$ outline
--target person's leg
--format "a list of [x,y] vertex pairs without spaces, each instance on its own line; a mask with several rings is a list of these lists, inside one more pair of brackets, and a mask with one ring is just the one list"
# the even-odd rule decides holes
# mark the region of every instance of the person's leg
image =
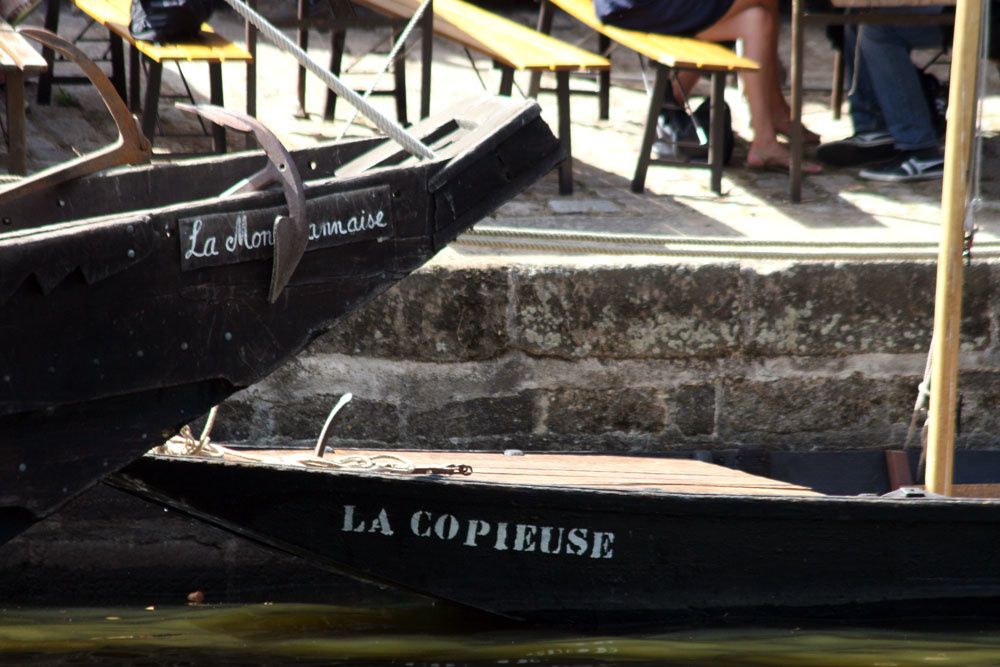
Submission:
[[918,73],[912,62],[910,54],[914,48],[941,46],[941,32],[938,26],[914,26],[869,24],[861,27],[859,35],[860,62],[858,66],[862,75],[866,74],[886,128],[893,138],[898,150],[911,151],[937,147],[939,143]]
[[857,46],[858,26],[854,25],[845,26],[844,41],[844,53],[845,75],[849,88],[849,96],[850,114],[855,135],[886,132],[885,122],[879,109],[878,102],[867,67],[855,68],[855,57]]
[[[754,135],[748,153],[748,163],[754,166],[787,165],[789,158],[787,150],[778,142],[775,118],[787,115],[787,110],[775,109],[774,90],[777,85],[777,0],[735,0],[729,11],[716,23],[697,34],[696,38],[711,41],[732,41],[742,38],[744,46],[744,55],[758,63],[760,67],[757,71],[741,73],[750,110],[751,125]],[[806,165],[806,170],[813,172],[817,170],[816,165]]]
[[893,182],[905,182],[943,178],[943,155],[919,75],[910,58],[910,51],[915,48],[932,48],[941,45],[941,33],[938,26],[864,25],[859,32],[860,58],[859,67],[867,69],[887,129],[894,141],[898,154],[894,161],[860,170],[863,178]]

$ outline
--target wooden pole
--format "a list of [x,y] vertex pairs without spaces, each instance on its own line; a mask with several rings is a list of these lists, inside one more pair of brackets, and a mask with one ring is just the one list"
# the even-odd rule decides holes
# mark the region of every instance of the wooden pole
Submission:
[[963,260],[964,223],[969,189],[969,169],[972,152],[974,123],[977,104],[976,95],[982,6],[980,0],[958,0],[955,21],[942,194],[942,234],[939,252],[936,291],[932,362],[928,458],[926,480],[929,492],[951,495],[958,379]]

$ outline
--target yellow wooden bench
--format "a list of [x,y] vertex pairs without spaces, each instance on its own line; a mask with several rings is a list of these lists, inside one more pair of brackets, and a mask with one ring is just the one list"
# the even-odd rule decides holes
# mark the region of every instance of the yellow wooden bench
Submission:
[[[726,75],[732,72],[757,70],[759,66],[754,61],[738,56],[732,51],[720,45],[695,39],[634,31],[603,24],[596,15],[591,0],[541,0],[538,27],[541,32],[551,33],[553,5],[561,9],[603,36],[601,52],[606,51],[605,45],[613,41],[648,58],[656,67],[656,77],[650,100],[636,171],[632,183],[632,191],[643,192],[648,167],[652,160],[651,149],[656,137],[657,118],[662,108],[670,70],[693,70],[711,77],[711,117],[708,146],[709,152],[708,164],[711,170],[711,187],[717,193],[721,192],[723,140],[723,92]],[[537,81],[532,81],[532,88],[537,87]]]
[[26,124],[24,86],[25,76],[29,74],[40,74],[47,70],[47,63],[25,38],[15,31],[10,24],[0,18],[0,71],[5,76],[8,161],[8,171],[13,174],[24,175],[27,170]]
[[[130,0],[74,0],[76,5],[86,14],[109,31],[112,62],[112,81],[133,112],[142,112],[141,126],[145,135],[153,142],[158,111],[163,63],[168,62],[203,62],[209,65],[211,104],[223,106],[222,62],[252,62],[252,56],[246,49],[231,42],[215,32],[207,23],[202,25],[202,31],[197,38],[189,42],[159,43],[137,40],[129,32]],[[216,152],[225,152],[225,130],[218,126],[213,126],[213,144]],[[140,106],[140,57],[149,62],[144,100]],[[125,86],[123,44],[129,43],[129,81],[127,92]],[[247,100],[255,99],[255,77],[247,76]]]
[[[556,73],[559,128],[559,136],[568,157],[560,166],[560,193],[567,194],[572,192],[572,155],[571,150],[569,74],[580,71],[608,71],[611,63],[605,58],[527,27],[461,0],[434,0],[428,11],[433,11],[433,30],[435,34],[491,58],[502,70],[500,94],[509,96],[512,92],[514,71],[544,72],[549,71]],[[353,0],[356,4],[391,17],[411,17],[420,5],[420,0]],[[429,88],[426,84],[422,93],[425,100],[429,100]],[[424,68],[429,67],[429,59],[425,59]],[[425,83],[430,76],[424,76]]]

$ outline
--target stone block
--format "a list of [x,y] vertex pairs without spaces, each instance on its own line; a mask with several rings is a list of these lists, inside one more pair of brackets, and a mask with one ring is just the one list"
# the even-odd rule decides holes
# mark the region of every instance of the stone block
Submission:
[[739,321],[740,281],[738,266],[655,266],[599,268],[584,270],[547,268],[515,273],[516,323],[512,338],[516,347],[532,355],[568,358],[663,358],[708,357],[728,355],[737,349],[742,329]]
[[716,390],[713,384],[697,384],[681,386],[669,392],[666,399],[670,423],[678,429],[683,436],[705,436],[712,435],[715,431],[716,407]]
[[448,440],[489,436],[530,433],[534,428],[536,410],[533,392],[526,391],[515,395],[483,397],[452,401],[432,409],[413,412],[407,416],[407,438],[424,443],[437,443],[446,444]]
[[[724,400],[720,416],[720,430],[727,439],[744,440],[748,444],[765,445],[767,435],[798,435],[803,443],[818,433],[839,432],[867,440],[866,431],[875,439],[884,439],[890,431],[908,423],[920,378],[868,378],[855,374],[844,378],[803,378],[787,377],[765,382],[742,379],[731,379],[724,382]],[[857,447],[868,444],[859,441]]]
[[[749,311],[747,353],[756,356],[926,352],[931,339],[936,269],[931,263],[901,263],[799,264],[782,271],[763,275],[747,272]],[[988,266],[973,266],[967,273],[963,311],[962,342],[965,349],[985,349],[990,343],[989,311],[990,271]]]
[[[396,405],[380,401],[354,397],[337,415],[333,424],[332,436],[338,440],[366,440],[390,443],[399,439],[399,414]],[[283,439],[316,441],[330,412],[339,399],[339,395],[316,394],[296,401],[271,406],[271,418],[275,435]]]
[[311,349],[318,353],[329,352],[397,359],[436,361],[482,360],[499,356],[507,347],[506,329],[508,286],[506,269],[478,269],[474,268],[448,269],[430,267],[416,272],[364,307],[339,321],[330,332],[316,340]]
[[545,397],[547,402],[545,426],[549,432],[560,434],[583,435],[593,435],[611,432],[646,434],[659,434],[665,426],[665,409],[662,401],[655,391],[648,389],[612,389],[602,390],[580,389],[564,389],[548,392]]
[[1000,447],[1000,370],[984,370],[982,371],[967,371],[960,374],[958,387],[960,399],[959,426],[958,440],[964,442],[967,446],[986,447]]

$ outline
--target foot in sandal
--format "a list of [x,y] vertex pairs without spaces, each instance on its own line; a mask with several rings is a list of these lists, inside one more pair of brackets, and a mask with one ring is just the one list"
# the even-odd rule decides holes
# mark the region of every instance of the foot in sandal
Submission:
[[[788,173],[790,166],[790,156],[782,146],[774,146],[767,148],[756,148],[752,144],[747,153],[746,163],[747,169],[777,171]],[[801,164],[801,170],[803,174],[818,174],[823,171],[821,165],[804,161]]]

